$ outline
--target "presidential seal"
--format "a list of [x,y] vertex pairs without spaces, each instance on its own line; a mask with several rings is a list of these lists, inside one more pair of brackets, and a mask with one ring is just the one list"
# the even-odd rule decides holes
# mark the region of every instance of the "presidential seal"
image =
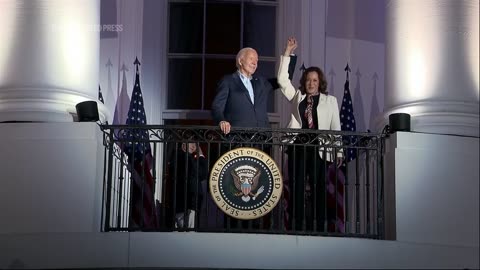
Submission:
[[269,155],[264,152],[254,148],[243,147],[231,150],[220,157],[215,163],[210,174],[209,182],[210,194],[217,205],[223,212],[232,217],[245,220],[254,219],[264,216],[274,208],[281,198],[283,183],[281,172],[275,162]]

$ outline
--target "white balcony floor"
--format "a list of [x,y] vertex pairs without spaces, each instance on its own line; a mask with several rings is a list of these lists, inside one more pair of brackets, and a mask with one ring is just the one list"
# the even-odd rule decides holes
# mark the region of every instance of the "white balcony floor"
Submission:
[[192,232],[142,232],[128,233],[115,232],[111,233],[72,233],[18,234],[0,235],[0,268],[154,268],[211,268],[273,269],[364,268],[450,268],[479,268],[478,247],[468,247],[424,244],[394,241],[327,237],[247,234],[200,233]]

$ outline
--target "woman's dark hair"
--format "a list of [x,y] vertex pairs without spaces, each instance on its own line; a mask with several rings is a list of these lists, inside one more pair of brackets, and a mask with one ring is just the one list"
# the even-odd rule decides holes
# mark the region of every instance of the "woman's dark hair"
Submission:
[[300,91],[304,94],[305,94],[306,84],[307,75],[312,72],[316,72],[318,74],[319,80],[319,92],[323,94],[328,94],[327,86],[327,82],[325,76],[323,72],[319,67],[313,66],[304,70],[300,80]]

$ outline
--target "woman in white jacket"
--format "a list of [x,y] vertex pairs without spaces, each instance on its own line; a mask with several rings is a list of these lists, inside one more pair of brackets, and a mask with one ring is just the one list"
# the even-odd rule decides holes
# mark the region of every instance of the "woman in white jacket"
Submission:
[[[295,230],[312,229],[319,231],[324,231],[324,224],[326,220],[326,214],[335,214],[334,210],[325,212],[325,172],[330,162],[336,162],[339,167],[342,162],[342,153],[339,149],[297,145],[290,146],[288,151],[289,159],[289,186],[294,198],[289,200],[294,203],[294,207],[289,207],[291,220],[296,220],[293,224]],[[341,130],[338,104],[336,98],[327,94],[327,83],[323,71],[317,67],[309,67],[303,72],[300,82],[300,89],[295,89],[288,77],[288,68],[290,61],[290,56],[298,45],[294,37],[288,39],[284,55],[281,56],[277,79],[283,94],[291,103],[291,118],[287,127],[296,129]],[[305,187],[307,176],[314,196],[311,202],[316,202],[312,207],[311,215],[305,215]],[[310,220],[306,220],[307,216],[316,216],[316,229]],[[295,144],[302,143],[296,140]],[[303,227],[304,223],[308,226]]]

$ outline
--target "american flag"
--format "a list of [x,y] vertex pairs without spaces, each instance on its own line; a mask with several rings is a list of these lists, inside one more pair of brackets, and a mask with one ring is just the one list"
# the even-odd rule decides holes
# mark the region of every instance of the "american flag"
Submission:
[[[342,131],[349,131],[356,132],[356,125],[355,118],[353,110],[352,100],[349,87],[348,70],[347,72],[347,78],[345,82],[344,89],[344,94],[341,106],[340,114],[341,128]],[[355,149],[349,148],[346,154],[346,161],[348,162],[356,158],[356,154]],[[355,143],[355,136],[343,136],[343,140],[346,145],[351,145]],[[346,69],[349,70],[348,65]]]
[[[356,153],[355,149],[349,147],[346,154],[346,158],[343,163],[340,170],[336,168],[335,164],[331,164],[329,167],[327,177],[327,213],[328,223],[327,232],[338,232],[345,233],[345,207],[344,198],[346,163],[356,158]],[[345,131],[356,132],[356,124],[353,109],[352,100],[349,87],[349,72],[351,71],[347,63],[345,70],[347,73],[346,80],[344,86],[344,95],[342,101],[340,112],[341,130]],[[355,144],[355,136],[346,135],[342,138],[344,144],[348,146]]]
[[[126,139],[125,152],[128,157],[128,165],[131,172],[132,185],[131,186],[130,209],[130,228],[135,227],[139,227],[143,229],[155,228],[157,222],[156,217],[154,194],[154,182],[151,170],[153,159],[150,144],[148,141],[149,137],[148,130],[144,129],[128,129],[125,134]],[[143,98],[140,86],[139,67],[140,63],[137,58],[135,62],[136,68],[136,74],[133,92],[126,122],[128,126],[132,126],[147,125],[146,116],[144,108]]]
[[98,91],[98,97],[99,101],[103,103],[103,104],[105,103],[104,100],[101,89],[100,85],[99,85],[98,89],[99,93]]

